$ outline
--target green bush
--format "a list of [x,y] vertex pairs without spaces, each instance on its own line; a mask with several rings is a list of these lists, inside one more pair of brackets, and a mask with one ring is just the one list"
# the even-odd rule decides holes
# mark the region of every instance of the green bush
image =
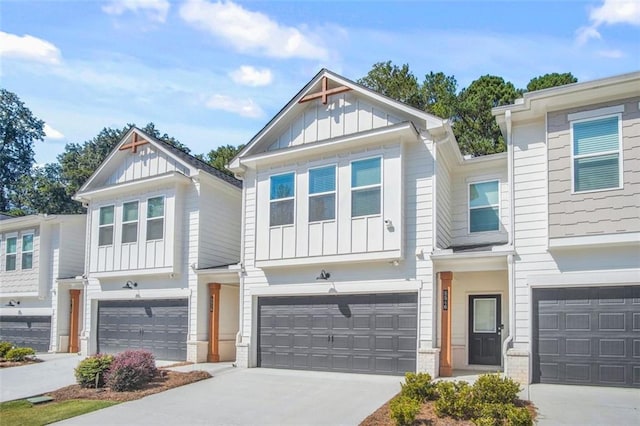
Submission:
[[428,373],[415,373],[407,372],[405,375],[405,383],[401,385],[402,388],[401,393],[402,395],[416,400],[422,402],[435,399],[436,394],[435,389],[435,384],[431,381],[432,379]]
[[109,369],[113,361],[113,356],[104,354],[99,354],[85,358],[79,363],[75,370],[75,375],[77,383],[84,388],[99,388],[104,386],[105,382],[105,374]]
[[502,377],[498,374],[486,374],[480,376],[473,385],[473,391],[474,397],[479,403],[498,404],[512,404],[516,401],[520,388],[519,384],[510,378],[506,377]]
[[420,409],[421,405],[420,401],[410,397],[401,394],[390,401],[390,415],[395,424],[399,426],[411,425],[414,421]]
[[9,342],[2,341],[1,343],[0,341],[0,358],[5,358],[7,352],[13,348],[13,344]]
[[506,415],[507,424],[511,426],[533,426],[533,419],[529,410],[525,407],[509,406],[507,410]]
[[435,408],[436,414],[440,417],[448,416],[457,419],[470,419],[476,417],[477,405],[475,398],[473,398],[473,388],[467,382],[463,381],[455,382],[442,381],[437,383],[436,390],[438,397],[435,403]]
[[112,390],[120,392],[139,389],[150,381],[154,377],[157,372],[153,355],[150,351],[136,350],[134,351],[126,351],[115,356],[106,378],[107,384]]
[[30,357],[35,355],[35,351],[31,348],[25,347],[15,347],[6,352],[5,357],[6,360],[11,361],[21,362]]

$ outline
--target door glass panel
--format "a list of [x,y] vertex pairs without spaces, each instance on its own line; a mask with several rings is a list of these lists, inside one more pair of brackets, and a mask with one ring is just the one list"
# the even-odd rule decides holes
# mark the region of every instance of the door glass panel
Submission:
[[474,333],[496,333],[496,299],[491,298],[489,299],[474,299],[474,304],[473,308],[474,314],[473,323]]

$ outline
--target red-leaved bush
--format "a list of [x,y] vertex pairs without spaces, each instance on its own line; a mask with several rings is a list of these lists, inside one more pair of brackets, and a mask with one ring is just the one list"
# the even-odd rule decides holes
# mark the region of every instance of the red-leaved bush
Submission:
[[151,380],[157,373],[154,356],[151,352],[143,350],[130,350],[116,355],[114,358],[109,370],[106,375],[106,381],[108,386],[113,390],[118,392],[123,391],[135,390],[140,388]]

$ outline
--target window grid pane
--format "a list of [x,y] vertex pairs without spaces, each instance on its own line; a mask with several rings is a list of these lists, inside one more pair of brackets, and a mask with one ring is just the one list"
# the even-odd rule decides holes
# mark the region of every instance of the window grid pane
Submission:
[[137,222],[132,222],[134,223],[129,223],[123,224],[122,229],[122,243],[132,243],[137,241]]
[[309,194],[321,193],[335,191],[336,175],[335,170],[335,166],[331,166],[323,168],[317,169],[313,169],[309,171]]
[[616,188],[620,185],[619,157],[618,153],[599,156],[574,159],[574,173],[575,191],[586,191],[612,188]]
[[114,220],[114,206],[108,206],[104,207],[100,207],[100,216],[99,223],[100,225],[104,225],[113,224]]
[[31,269],[32,265],[33,253],[29,252],[27,253],[23,253],[22,256],[22,269]]
[[112,245],[113,243],[113,225],[109,225],[105,226],[101,226],[99,229],[98,245],[101,246]]
[[585,122],[574,123],[573,127],[574,147],[574,155],[584,155],[610,151],[615,151],[619,150],[618,120],[618,116],[614,116]]
[[477,207],[494,206],[499,204],[499,181],[491,181],[489,182],[483,182],[469,185],[469,204],[470,208]]
[[6,265],[5,267],[6,271],[12,271],[16,269],[16,254],[10,254],[6,256]]
[[352,204],[351,206],[352,212],[351,216],[354,217],[379,214],[381,209],[381,191],[379,187],[375,188],[352,191]]
[[329,194],[310,197],[309,202],[309,222],[331,220],[335,219],[335,193]]
[[10,237],[12,238],[7,238],[6,243],[6,250],[7,254],[17,253],[17,237]]
[[133,202],[123,203],[123,222],[137,221],[138,219],[138,202],[137,201]]
[[271,202],[270,209],[270,226],[276,226],[289,225],[294,223],[294,199]]
[[480,232],[495,231],[499,230],[499,222],[498,207],[486,207],[482,208],[470,209],[470,232]]
[[352,178],[351,184],[352,188],[380,184],[381,182],[381,160],[379,157],[359,161],[355,161],[351,163],[352,174],[351,178]]
[[160,240],[163,238],[164,218],[158,218],[156,219],[149,219],[147,222],[147,228],[146,239],[147,241],[154,240]]
[[293,197],[295,192],[294,173],[289,174],[274,176],[270,176],[270,199],[274,200]]
[[147,218],[151,218],[160,217],[164,216],[164,197],[157,197],[153,198],[150,198],[147,203]]

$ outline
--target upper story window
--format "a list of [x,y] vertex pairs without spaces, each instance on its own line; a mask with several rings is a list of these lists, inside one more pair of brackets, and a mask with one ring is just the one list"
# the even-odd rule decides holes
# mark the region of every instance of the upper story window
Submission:
[[101,246],[113,245],[114,223],[114,206],[112,205],[110,206],[105,206],[100,208],[99,219],[99,226],[98,245]]
[[146,239],[147,241],[154,240],[159,240],[163,238],[164,232],[164,196],[160,196],[158,197],[150,198],[147,202],[147,226]]
[[295,199],[295,176],[294,172],[270,177],[270,226],[277,226],[294,224]]
[[622,187],[621,156],[620,116],[617,114],[612,116],[576,121],[571,122],[572,134],[573,180],[573,192],[581,192],[611,189],[617,189]]
[[381,157],[367,159],[351,162],[351,216],[354,217],[381,214]]
[[31,269],[33,266],[33,246],[34,234],[26,234],[22,236],[21,265],[22,269]]
[[10,271],[16,270],[17,245],[17,237],[7,237],[6,240],[6,247],[5,270]]
[[469,233],[493,231],[499,231],[499,205],[500,201],[499,190],[499,180],[474,183],[469,184]]
[[122,243],[132,243],[137,241],[138,233],[138,201],[133,201],[131,202],[127,202],[123,204],[122,217]]
[[309,170],[309,222],[331,220],[335,220],[336,210],[336,166],[329,166]]

